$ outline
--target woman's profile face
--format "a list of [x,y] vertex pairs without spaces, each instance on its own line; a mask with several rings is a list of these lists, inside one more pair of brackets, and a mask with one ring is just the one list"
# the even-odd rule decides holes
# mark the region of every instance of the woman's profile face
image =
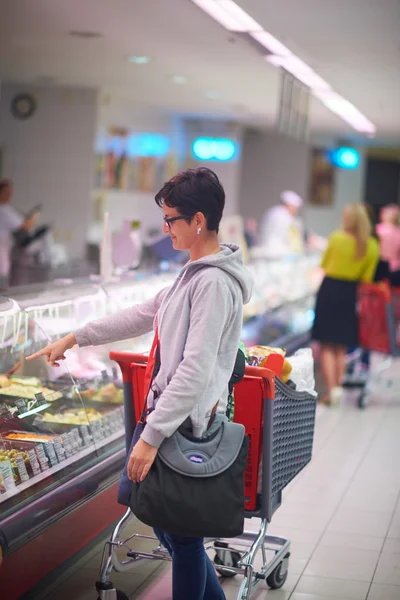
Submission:
[[182,251],[186,250],[190,250],[198,238],[197,229],[194,217],[189,224],[175,208],[164,206],[163,211],[164,225],[163,230],[170,236],[172,243],[174,249]]

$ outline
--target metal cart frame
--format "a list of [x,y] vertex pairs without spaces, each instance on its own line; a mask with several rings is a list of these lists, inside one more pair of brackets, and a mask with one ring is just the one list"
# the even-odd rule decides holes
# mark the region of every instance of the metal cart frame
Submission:
[[[267,535],[267,528],[276,509],[281,505],[283,488],[311,461],[315,422],[316,398],[304,392],[295,392],[279,380],[270,370],[254,367],[247,367],[243,381],[235,386],[235,421],[243,423],[250,440],[249,457],[245,478],[246,518],[256,517],[261,519],[259,532],[245,530],[241,536],[233,539],[204,540],[206,549],[214,549],[216,553],[214,561],[216,571],[224,577],[231,577],[239,574],[244,577],[237,596],[238,600],[248,600],[257,587],[264,581],[273,590],[283,586],[287,578],[290,553],[290,541],[285,538]],[[155,537],[134,534],[121,542],[121,534],[132,514],[129,508],[115,528],[109,541],[105,544],[100,571],[100,579],[96,583],[96,589],[100,600],[126,600],[128,596],[114,587],[110,579],[112,571],[123,572],[146,560],[172,561],[170,556]],[[135,424],[143,403],[143,381],[147,356],[127,353],[113,352],[109,356],[120,365],[123,377],[126,431],[126,447],[129,452]],[[154,540],[155,546],[151,552],[142,552],[129,547],[138,539]],[[116,548],[127,548],[126,560],[121,561],[116,554]],[[256,568],[256,556],[261,554],[261,567]],[[272,552],[272,557],[268,561],[267,552]]]
[[[386,357],[376,370],[368,372],[366,376],[360,378],[357,374],[346,376],[343,382],[344,389],[356,389],[360,390],[357,400],[358,408],[365,409],[369,403],[369,396],[374,385],[379,379],[381,374],[391,366],[394,358],[400,357],[400,288],[391,288],[385,283],[359,284],[357,299],[357,307],[359,326],[360,349],[380,353]],[[361,352],[356,352],[354,362],[360,361]],[[386,386],[391,387],[393,382],[389,379]]]

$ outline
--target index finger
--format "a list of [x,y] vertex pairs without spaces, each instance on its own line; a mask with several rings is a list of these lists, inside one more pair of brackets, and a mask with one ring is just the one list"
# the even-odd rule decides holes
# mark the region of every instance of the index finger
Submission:
[[47,353],[47,348],[45,348],[41,350],[27,357],[25,359],[29,361],[44,355]]

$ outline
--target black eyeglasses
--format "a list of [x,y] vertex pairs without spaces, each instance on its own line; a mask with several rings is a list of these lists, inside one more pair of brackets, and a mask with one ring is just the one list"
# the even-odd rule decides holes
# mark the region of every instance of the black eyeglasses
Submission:
[[175,222],[181,220],[187,220],[190,218],[186,216],[176,216],[178,217],[166,218],[168,217],[163,217],[164,223],[167,225],[169,230],[171,229],[171,225]]

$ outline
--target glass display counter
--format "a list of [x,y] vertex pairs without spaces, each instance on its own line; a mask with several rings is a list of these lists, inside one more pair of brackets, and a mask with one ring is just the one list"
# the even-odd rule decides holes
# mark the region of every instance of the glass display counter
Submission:
[[[33,310],[22,310],[16,301],[8,298],[0,298],[0,496],[1,530],[8,543],[8,551],[15,548],[25,539],[29,529],[34,530],[41,524],[47,526],[41,513],[36,510],[36,517],[27,508],[47,496],[47,518],[53,513],[51,506],[51,493],[112,456],[123,455],[124,422],[123,417],[123,393],[118,380],[116,368],[114,378],[106,370],[90,371],[90,377],[77,379],[73,377],[66,363],[62,362],[58,368],[48,366],[44,358],[28,362],[25,357],[46,345],[51,337],[31,316]],[[29,513],[30,524],[27,530],[27,521],[21,515]],[[54,511],[61,510],[59,504]]]

